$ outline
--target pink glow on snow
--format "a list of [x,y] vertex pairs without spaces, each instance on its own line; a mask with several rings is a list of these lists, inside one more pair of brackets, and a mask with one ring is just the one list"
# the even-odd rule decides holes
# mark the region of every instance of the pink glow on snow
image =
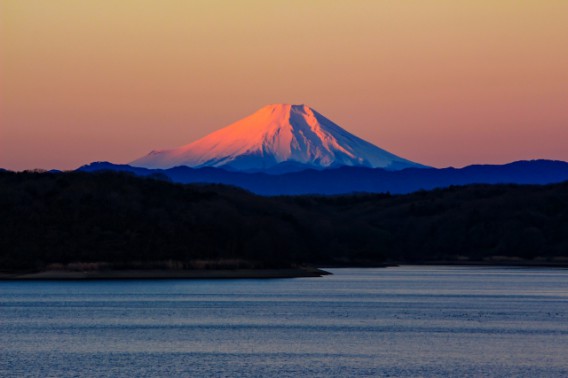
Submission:
[[309,107],[304,105],[274,104],[263,107],[251,115],[192,143],[170,150],[155,151],[131,163],[132,165],[153,168],[169,168],[182,165],[193,167],[210,166],[229,166],[236,169],[265,169],[283,162],[294,162],[320,168],[345,165],[352,166],[357,165],[397,169],[418,165],[387,152],[351,134]]

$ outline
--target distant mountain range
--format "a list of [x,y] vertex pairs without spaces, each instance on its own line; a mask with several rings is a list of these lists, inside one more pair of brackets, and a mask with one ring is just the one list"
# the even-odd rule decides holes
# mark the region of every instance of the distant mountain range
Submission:
[[247,117],[185,146],[169,150],[154,151],[126,165],[119,165],[107,162],[96,162],[80,167],[79,171],[125,171],[141,176],[151,176],[178,183],[217,183],[239,187],[260,195],[291,195],[314,194],[331,195],[355,193],[383,193],[402,194],[457,185],[480,184],[549,184],[568,181],[568,162],[544,160],[519,161],[502,165],[473,165],[462,168],[433,168],[404,159],[378,147],[348,132],[313,109],[304,105],[275,104],[266,106]]
[[409,168],[395,171],[378,168],[354,167],[347,166],[331,169],[318,170],[314,169],[278,174],[271,174],[264,172],[240,172],[211,167],[193,168],[182,166],[166,169],[152,169],[114,164],[106,162],[98,162],[83,166],[78,170],[87,172],[104,171],[125,171],[141,176],[152,176],[180,183],[216,183],[237,186],[261,195],[340,194],[361,192],[402,194],[423,190],[448,187],[453,185],[510,183],[515,184],[547,184],[568,181],[568,163],[560,161],[541,160],[515,162],[503,165],[473,165],[458,169],[454,168]]
[[194,168],[214,167],[243,172],[268,172],[279,173],[312,169],[322,169],[352,166],[397,170],[411,167],[418,168],[425,166],[399,157],[376,146],[348,132],[310,107],[303,105],[274,104],[263,107],[249,116],[194,142],[175,149],[154,151],[130,163],[130,166],[165,169],[180,166],[186,166]]

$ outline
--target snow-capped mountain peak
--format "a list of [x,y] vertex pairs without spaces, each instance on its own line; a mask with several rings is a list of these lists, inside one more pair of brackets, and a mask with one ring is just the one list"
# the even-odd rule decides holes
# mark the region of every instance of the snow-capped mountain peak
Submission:
[[376,167],[395,170],[411,167],[423,167],[422,165],[403,159],[359,138],[345,130],[308,106],[302,105],[274,104],[263,107],[251,115],[185,146],[169,150],[153,151],[147,155],[130,163],[134,166],[153,168],[168,168],[176,166],[203,167],[207,166],[220,167],[244,171],[258,171],[269,170],[283,164],[291,164],[304,168],[321,168],[344,166],[355,166]]

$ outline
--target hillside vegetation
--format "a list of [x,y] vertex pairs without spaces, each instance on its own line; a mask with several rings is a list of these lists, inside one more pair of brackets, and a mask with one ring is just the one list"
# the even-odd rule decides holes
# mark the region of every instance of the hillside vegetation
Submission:
[[152,267],[203,268],[224,262],[232,267],[285,267],[302,264],[327,265],[371,265],[386,262],[486,261],[509,260],[568,261],[568,183],[543,186],[476,185],[393,196],[386,194],[377,195],[261,197],[233,187],[214,185],[187,185],[170,183],[156,178],[141,178],[126,173],[108,172],[84,173],[0,172],[0,271],[39,270],[55,266]]

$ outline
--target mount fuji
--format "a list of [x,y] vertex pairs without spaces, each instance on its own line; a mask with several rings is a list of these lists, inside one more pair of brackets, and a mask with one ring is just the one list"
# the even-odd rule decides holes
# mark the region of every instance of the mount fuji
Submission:
[[153,151],[129,164],[135,167],[167,169],[178,166],[185,166],[194,168],[215,167],[244,172],[285,172],[312,169],[336,168],[344,166],[379,168],[393,171],[408,168],[426,168],[426,166],[401,158],[370,143],[348,132],[310,107],[303,105],[275,104],[263,107],[251,115],[194,142],[174,149]]

